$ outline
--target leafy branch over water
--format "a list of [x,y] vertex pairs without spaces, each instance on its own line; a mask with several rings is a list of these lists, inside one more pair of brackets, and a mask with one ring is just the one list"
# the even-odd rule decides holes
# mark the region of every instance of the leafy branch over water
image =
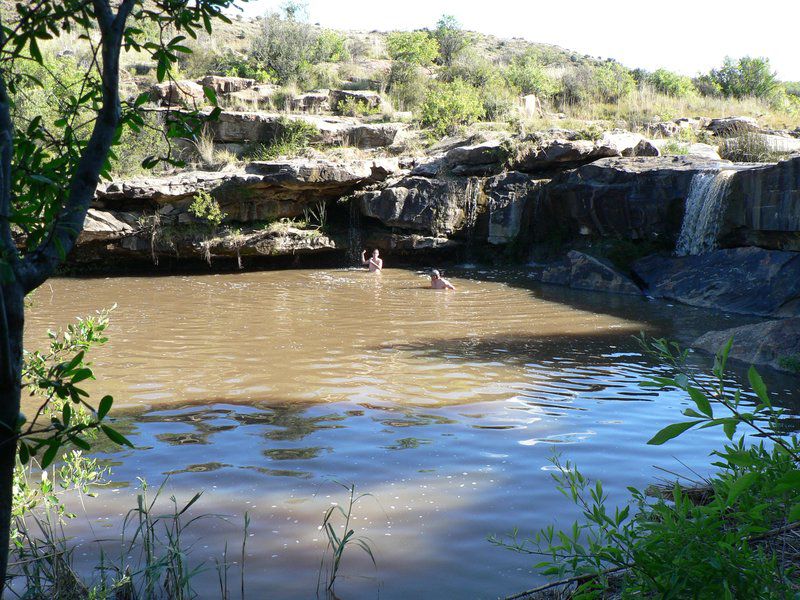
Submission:
[[[649,388],[682,390],[694,405],[682,412],[692,420],[667,425],[647,443],[659,446],[693,428],[722,427],[730,443],[712,454],[717,472],[707,479],[693,482],[695,488],[684,488],[676,482],[671,488],[640,490],[628,487],[633,499],[628,505],[611,509],[601,482],[590,482],[573,464],[554,457],[556,486],[582,513],[569,530],[558,531],[551,525],[526,538],[514,531],[510,537],[492,537],[491,542],[515,551],[545,558],[535,566],[545,574],[563,578],[558,581],[511,597],[532,597],[558,585],[574,598],[598,598],[611,588],[618,589],[623,598],[654,596],[664,598],[792,598],[798,580],[793,558],[799,546],[793,533],[800,525],[800,472],[798,465],[800,446],[797,435],[782,433],[783,410],[773,406],[763,379],[753,367],[747,375],[755,404],[746,399],[742,388],[730,385],[725,373],[732,340],[717,353],[710,378],[702,377],[687,364],[688,352],[671,341],[639,339],[644,350],[669,366],[674,374],[643,383]],[[758,442],[748,441],[744,435],[734,438],[742,425],[760,438]]]

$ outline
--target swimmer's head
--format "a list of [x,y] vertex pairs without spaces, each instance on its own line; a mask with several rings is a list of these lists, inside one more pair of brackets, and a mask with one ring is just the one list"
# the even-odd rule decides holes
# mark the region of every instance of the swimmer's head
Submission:
[[376,248],[375,250],[374,248],[372,255],[374,258],[378,258],[379,254],[379,250]]
[[430,274],[431,278],[434,279],[438,279],[440,278],[440,274],[438,270],[434,269],[433,269]]

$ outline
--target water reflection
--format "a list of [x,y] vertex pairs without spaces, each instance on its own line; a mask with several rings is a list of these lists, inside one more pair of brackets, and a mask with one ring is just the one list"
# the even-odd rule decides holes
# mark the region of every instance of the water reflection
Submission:
[[[91,521],[112,528],[136,501],[129,483],[143,477],[155,484],[168,475],[168,492],[184,498],[205,489],[198,511],[228,516],[227,524],[204,521],[196,542],[208,561],[239,533],[232,524],[251,514],[253,540],[248,540],[250,585],[277,598],[312,598],[324,539],[318,528],[326,509],[344,497],[334,481],[355,482],[359,490],[374,494],[353,523],[375,541],[381,586],[356,576],[375,574],[365,559],[346,559],[346,597],[496,597],[535,585],[529,558],[501,551],[486,543],[486,535],[575,518],[549,479],[549,457],[555,448],[564,451],[590,476],[602,477],[613,501],[625,497],[625,486],[647,484],[656,476],[652,464],[675,466],[675,456],[692,469],[707,469],[707,453],[721,443],[717,431],[691,431],[675,445],[648,447],[644,442],[688,404],[679,393],[641,389],[640,381],[667,372],[639,351],[631,336],[641,331],[690,337],[712,324],[737,325],[726,316],[632,298],[617,298],[530,286],[525,279],[478,269],[457,280],[458,294],[439,294],[423,288],[421,275],[390,269],[379,279],[358,271],[281,272],[153,279],[56,280],[52,296],[41,295],[28,321],[28,346],[35,346],[46,328],[63,325],[76,315],[118,302],[110,330],[111,344],[96,355],[97,392],[115,394],[117,426],[138,446],[135,451],[99,444],[96,454],[114,465],[114,488],[87,504]],[[772,377],[773,387],[786,402],[797,383]],[[76,526],[76,539],[92,540],[92,528]],[[205,590],[215,585],[213,572],[200,575]]]

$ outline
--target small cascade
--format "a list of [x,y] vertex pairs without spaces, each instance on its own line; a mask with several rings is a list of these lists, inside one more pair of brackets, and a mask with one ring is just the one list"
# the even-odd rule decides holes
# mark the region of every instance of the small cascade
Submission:
[[722,170],[717,172],[704,172],[696,174],[692,179],[686,203],[683,221],[676,246],[676,254],[682,256],[703,254],[716,248],[719,234],[725,212],[725,201],[734,170]]
[[467,258],[471,258],[471,253],[474,240],[475,228],[477,221],[481,197],[483,194],[483,180],[478,177],[471,177],[467,179],[465,191],[465,220],[464,227],[466,238],[465,246]]
[[351,197],[349,201],[348,249],[348,260],[354,264],[360,265],[362,245],[361,210],[359,199],[356,197]]

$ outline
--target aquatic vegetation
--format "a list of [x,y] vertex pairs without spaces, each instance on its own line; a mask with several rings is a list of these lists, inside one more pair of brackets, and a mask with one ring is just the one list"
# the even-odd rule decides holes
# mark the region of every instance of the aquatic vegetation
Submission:
[[[730,442],[713,454],[718,471],[706,480],[692,481],[693,490],[676,483],[670,488],[641,491],[631,487],[632,502],[624,507],[611,508],[601,482],[591,482],[570,462],[554,458],[556,488],[578,507],[583,517],[567,530],[558,531],[550,525],[531,537],[520,539],[515,531],[509,538],[493,537],[492,542],[515,551],[544,557],[536,566],[546,574],[566,578],[525,593],[527,597],[557,586],[567,587],[573,598],[598,598],[611,588],[622,590],[622,597],[657,597],[734,598],[790,598],[796,585],[795,540],[791,535],[800,518],[800,439],[796,434],[786,435],[782,422],[784,411],[773,406],[765,384],[755,368],[749,369],[749,387],[756,400],[750,402],[741,388],[730,388],[725,371],[732,340],[716,355],[711,384],[686,365],[688,352],[668,340],[641,340],[644,349],[668,365],[675,375],[655,378],[643,386],[683,390],[695,405],[682,411],[690,420],[669,425],[654,435],[648,443],[659,446],[693,428],[722,427]],[[744,435],[734,438],[740,425],[750,429],[762,440],[752,443]]]

